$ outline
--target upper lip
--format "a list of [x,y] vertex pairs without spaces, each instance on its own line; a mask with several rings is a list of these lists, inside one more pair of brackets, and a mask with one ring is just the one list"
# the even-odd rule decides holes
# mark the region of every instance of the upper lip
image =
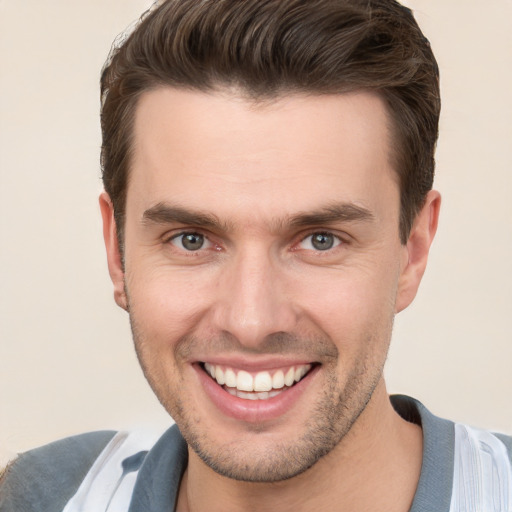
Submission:
[[211,357],[197,358],[196,363],[206,363],[239,369],[249,371],[261,371],[277,369],[285,367],[296,366],[309,364],[314,365],[318,362],[311,359],[302,357],[271,357],[251,358],[240,356],[220,356],[216,355]]

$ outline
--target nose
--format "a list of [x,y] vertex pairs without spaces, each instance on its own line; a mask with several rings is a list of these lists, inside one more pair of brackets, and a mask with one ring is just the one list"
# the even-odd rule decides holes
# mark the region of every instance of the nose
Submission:
[[253,247],[246,249],[227,264],[222,273],[222,281],[219,285],[220,289],[219,299],[215,307],[214,317],[217,329],[235,337],[240,344],[248,348],[257,350],[268,336],[279,333],[290,333],[294,331],[297,320],[297,314],[287,284],[287,277],[277,257],[273,258],[271,254],[263,249]]

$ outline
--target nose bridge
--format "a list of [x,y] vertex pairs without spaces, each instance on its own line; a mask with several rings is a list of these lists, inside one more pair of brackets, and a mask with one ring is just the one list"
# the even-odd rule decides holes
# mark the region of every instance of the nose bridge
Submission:
[[282,270],[280,273],[278,258],[273,258],[271,252],[266,248],[253,244],[238,252],[224,274],[225,280],[223,284],[222,300],[217,304],[217,327],[223,331],[227,331],[232,335],[243,345],[256,347],[269,335],[279,332],[289,332],[293,329],[295,318],[292,302],[287,299],[285,280]]

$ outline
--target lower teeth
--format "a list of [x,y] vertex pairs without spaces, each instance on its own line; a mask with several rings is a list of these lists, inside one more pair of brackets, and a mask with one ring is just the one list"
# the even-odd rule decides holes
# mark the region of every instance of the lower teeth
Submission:
[[274,397],[285,391],[288,387],[281,388],[283,389],[261,392],[246,392],[240,391],[235,388],[231,388],[224,385],[223,388],[230,394],[239,398],[251,400],[266,400]]

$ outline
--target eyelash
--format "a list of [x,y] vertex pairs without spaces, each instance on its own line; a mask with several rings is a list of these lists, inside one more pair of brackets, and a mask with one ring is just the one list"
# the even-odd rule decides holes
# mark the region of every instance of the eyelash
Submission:
[[[187,230],[185,231],[181,231],[165,238],[164,243],[174,245],[177,249],[190,256],[197,256],[205,250],[213,248],[218,251],[222,249],[220,245],[214,243],[209,236],[198,231],[192,230]],[[314,230],[302,235],[299,241],[293,244],[291,250],[296,251],[300,250],[300,245],[310,238],[316,235],[318,236],[331,237],[334,239],[334,245],[323,250],[322,249],[306,248],[305,250],[311,251],[318,254],[319,256],[323,253],[330,253],[341,245],[347,244],[347,240],[331,231],[323,230]],[[209,245],[206,247],[202,246],[195,250],[188,250],[183,247],[178,247],[173,242],[173,241],[185,236],[190,235],[202,237],[203,241]],[[311,245],[313,245],[313,241],[310,241]]]
[[209,238],[209,237],[202,233],[198,231],[189,230],[191,231],[182,231],[166,238],[163,243],[175,245],[172,241],[177,240],[181,237],[190,236],[194,236],[201,237],[205,243],[210,244],[206,248],[202,246],[196,250],[188,250],[183,247],[181,250],[186,253],[192,254],[197,253],[203,250],[215,245]]
[[[340,245],[344,242],[340,237],[328,231],[315,231],[305,236],[299,243],[301,245],[309,239],[311,239],[310,244],[313,248],[307,248],[307,250],[312,250],[319,253],[326,252],[326,253],[334,249]],[[331,245],[326,246],[322,249],[315,247],[315,237],[317,238],[316,242],[320,242],[320,237],[331,239]]]

